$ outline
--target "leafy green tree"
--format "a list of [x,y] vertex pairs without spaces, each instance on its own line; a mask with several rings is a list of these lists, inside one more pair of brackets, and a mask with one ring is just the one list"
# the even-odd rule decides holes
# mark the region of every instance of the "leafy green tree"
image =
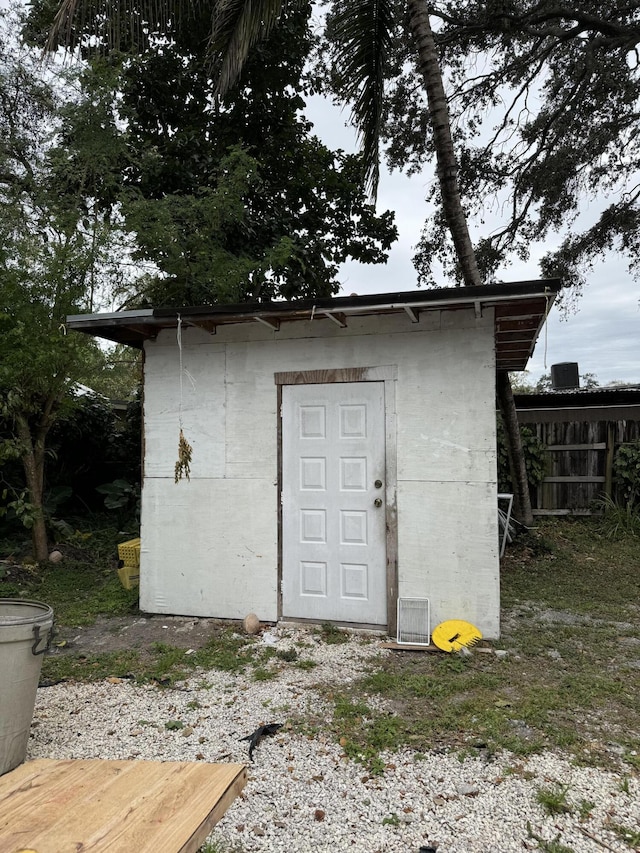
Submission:
[[[349,257],[364,263],[383,263],[397,234],[390,211],[377,215],[363,188],[361,158],[329,150],[312,133],[312,125],[305,119],[302,74],[312,41],[309,23],[310,3],[299,3],[281,14],[278,27],[255,49],[235,84],[221,97],[217,96],[209,52],[210,3],[188,5],[182,16],[164,22],[163,38],[126,41],[124,35],[105,45],[102,58],[90,53],[91,64],[82,77],[84,89],[93,93],[86,116],[77,116],[81,144],[84,125],[112,139],[107,148],[119,156],[104,160],[104,177],[95,176],[95,196],[117,209],[137,239],[133,259],[157,266],[159,273],[148,278],[130,301],[139,304],[194,304],[327,296],[338,290],[338,266]],[[71,134],[67,141],[71,153],[76,142]]]
[[91,309],[101,285],[110,244],[111,229],[96,206],[82,208],[62,191],[59,179],[65,173],[65,152],[56,147],[61,105],[59,92],[37,57],[24,50],[12,36],[17,24],[12,14],[3,12],[0,18],[0,434],[0,470],[13,460],[21,463],[25,477],[19,482],[3,482],[0,487],[0,515],[12,510],[31,529],[35,558],[41,560],[48,558],[47,538],[43,508],[45,461],[49,431],[69,401],[68,389],[82,371],[85,353],[96,345],[64,332],[65,315]]
[[79,376],[79,381],[105,400],[127,403],[137,397],[142,381],[142,352],[122,344],[118,344],[107,349],[100,347],[89,349],[84,355]]
[[[549,392],[554,391],[550,373],[541,376],[530,391],[536,393]],[[580,375],[580,387],[585,390],[592,390],[600,387],[600,384],[595,374],[587,372],[587,373]]]

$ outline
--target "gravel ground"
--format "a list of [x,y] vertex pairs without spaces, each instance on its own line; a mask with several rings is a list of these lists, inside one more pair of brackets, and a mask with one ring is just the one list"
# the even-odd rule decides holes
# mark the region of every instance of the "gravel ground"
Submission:
[[[597,853],[640,849],[628,846],[610,828],[616,824],[640,833],[640,785],[637,775],[627,777],[574,765],[564,756],[549,752],[524,759],[503,753],[490,762],[477,758],[459,759],[456,753],[416,753],[406,750],[382,755],[387,767],[382,776],[369,776],[363,766],[346,758],[331,736],[322,734],[322,720],[330,718],[331,711],[314,688],[318,683],[345,684],[355,679],[366,664],[387,652],[374,641],[353,636],[346,645],[321,644],[311,632],[282,627],[270,630],[264,639],[282,649],[304,647],[304,657],[313,659],[318,666],[306,672],[287,666],[277,680],[257,682],[248,677],[214,671],[198,672],[175,689],[140,686],[118,678],[91,684],[65,683],[39,689],[27,758],[94,758],[248,762],[247,742],[239,740],[263,723],[282,722],[292,715],[313,717],[316,734],[305,737],[284,728],[274,737],[264,739],[256,749],[243,795],[236,799],[211,836],[218,850],[302,853],[306,851],[353,851],[357,853],[417,853],[421,846],[437,847],[438,853],[502,853],[540,849],[556,853]],[[537,802],[537,791],[555,784],[568,786],[566,798],[573,811],[550,817]]]

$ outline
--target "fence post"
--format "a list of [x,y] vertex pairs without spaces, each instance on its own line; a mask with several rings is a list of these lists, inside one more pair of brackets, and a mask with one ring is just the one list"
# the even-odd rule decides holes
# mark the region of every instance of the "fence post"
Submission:
[[605,460],[605,493],[608,498],[613,498],[613,465],[615,445],[614,432],[614,427],[612,422],[608,420],[607,427],[606,449]]

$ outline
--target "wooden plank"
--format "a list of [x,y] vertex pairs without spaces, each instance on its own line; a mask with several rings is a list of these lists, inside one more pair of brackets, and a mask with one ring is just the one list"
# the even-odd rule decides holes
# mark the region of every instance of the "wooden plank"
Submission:
[[536,334],[535,330],[530,330],[514,328],[500,331],[497,331],[495,337],[496,349],[501,352],[505,346],[512,344],[517,345],[511,348],[515,350],[521,348],[527,351],[532,350],[536,339]]
[[374,367],[341,368],[322,370],[303,370],[278,372],[274,373],[274,381],[276,385],[303,384],[316,384],[372,381],[384,381],[397,379],[397,365],[382,365]]
[[592,450],[604,450],[608,447],[605,441],[592,444],[578,444],[556,445],[549,445],[545,448],[549,451]]
[[387,609],[387,630],[390,636],[395,636],[397,631],[398,569],[398,524],[397,501],[397,434],[396,411],[396,383],[394,379],[387,378],[384,383],[385,405],[385,441],[386,463],[385,501],[386,521],[386,587]]
[[532,512],[534,516],[567,516],[571,515],[576,516],[589,516],[593,515],[592,511],[583,509],[533,509]]
[[195,853],[247,781],[245,765],[183,762],[121,761],[89,760],[85,761],[40,759],[24,764],[0,778],[0,853],[12,853],[21,848],[35,849],[40,853],[71,853],[80,850],[90,853],[131,849],[141,853]]
[[283,575],[283,519],[282,502],[283,480],[282,476],[283,460],[282,429],[282,385],[277,385],[277,428],[276,451],[277,473],[277,584],[276,596],[277,600],[277,617],[279,622],[282,618],[282,597]]
[[615,444],[613,423],[607,423],[607,440],[605,444],[606,451],[605,462],[605,494],[609,497],[613,497],[613,464],[615,452]]
[[321,312],[325,317],[330,320],[340,328],[347,328],[347,324],[345,315],[340,312]]
[[604,483],[606,478],[603,476],[597,476],[550,476],[544,478],[543,482],[548,483]]

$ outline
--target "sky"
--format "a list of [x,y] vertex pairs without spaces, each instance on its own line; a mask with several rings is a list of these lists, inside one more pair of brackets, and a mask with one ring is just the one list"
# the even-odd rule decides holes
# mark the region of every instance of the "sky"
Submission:
[[[567,313],[553,307],[527,367],[527,381],[533,384],[544,374],[550,373],[551,365],[564,362],[578,362],[580,376],[593,373],[601,385],[617,381],[640,384],[640,281],[635,281],[628,272],[626,259],[611,253],[594,268],[582,295],[576,302],[574,311]],[[341,295],[402,291],[417,289],[417,276],[411,260],[428,211],[425,199],[431,175],[430,171],[408,178],[400,173],[389,174],[382,168],[377,204],[379,210],[395,210],[399,239],[392,248],[387,265],[378,266],[349,263],[340,269]],[[314,130],[329,147],[355,151],[355,133],[347,125],[348,114],[317,98],[308,99],[306,114],[314,124]],[[510,266],[500,271],[497,279],[508,282],[539,279],[541,275],[535,255],[526,263],[516,258]],[[471,237],[479,236],[470,223]],[[539,255],[544,254],[544,247],[540,247]]]

